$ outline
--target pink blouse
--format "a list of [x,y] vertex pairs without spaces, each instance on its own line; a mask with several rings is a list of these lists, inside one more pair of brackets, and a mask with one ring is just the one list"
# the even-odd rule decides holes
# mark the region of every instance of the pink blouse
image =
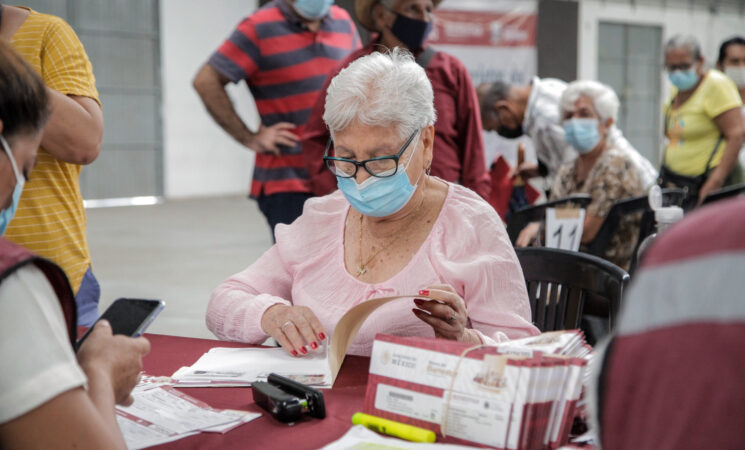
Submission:
[[[403,270],[385,282],[370,284],[360,281],[346,271],[343,240],[345,223],[350,206],[340,191],[307,201],[302,215],[291,225],[277,225],[276,244],[245,270],[232,276],[215,289],[208,305],[206,321],[209,329],[221,339],[259,344],[269,337],[259,326],[264,310],[277,303],[309,307],[319,319],[327,334],[331,334],[340,318],[353,306],[372,298],[415,293],[433,284],[450,284],[464,300],[472,325],[486,344],[537,334],[538,330],[531,324],[531,314],[522,270],[499,217],[492,207],[470,190],[449,182],[448,193],[442,209],[427,239]],[[411,310],[415,306],[412,299],[401,299],[382,306],[368,317],[347,353],[357,355],[370,355],[375,334],[382,333],[395,335],[434,337],[433,329],[415,316]]]

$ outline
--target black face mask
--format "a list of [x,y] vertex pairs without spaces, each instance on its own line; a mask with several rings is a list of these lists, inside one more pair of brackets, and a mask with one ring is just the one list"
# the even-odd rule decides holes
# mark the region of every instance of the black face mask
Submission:
[[506,138],[513,139],[517,138],[523,135],[523,130],[521,126],[514,128],[508,128],[500,125],[497,129],[497,133],[501,136]]
[[421,49],[425,41],[432,29],[432,23],[410,18],[396,12],[396,18],[390,30],[409,50],[414,51]]

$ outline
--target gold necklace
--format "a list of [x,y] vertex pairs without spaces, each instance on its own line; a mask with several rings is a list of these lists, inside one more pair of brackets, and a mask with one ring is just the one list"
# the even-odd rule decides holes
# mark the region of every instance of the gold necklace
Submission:
[[360,262],[356,276],[360,277],[366,273],[368,269],[368,267],[382,251],[388,248],[399,239],[402,235],[401,231],[412,223],[417,214],[422,207],[425,199],[423,194],[422,200],[417,207],[412,213],[411,218],[406,224],[400,227],[393,239],[377,251],[363,263],[362,260],[362,238],[363,236],[362,229],[364,215],[360,214],[359,236],[359,254]]

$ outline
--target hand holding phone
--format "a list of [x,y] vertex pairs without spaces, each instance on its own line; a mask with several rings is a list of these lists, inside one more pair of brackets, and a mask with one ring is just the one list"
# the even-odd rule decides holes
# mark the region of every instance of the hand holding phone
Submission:
[[109,387],[113,392],[116,403],[126,406],[131,404],[133,400],[131,392],[138,382],[143,366],[143,357],[149,352],[150,344],[145,337],[134,338],[122,335],[113,335],[111,327],[107,320],[99,320],[94,326],[86,342],[77,353],[78,364],[87,376],[90,390],[100,395],[101,388],[108,391]]
[[[110,324],[112,329],[112,335],[121,334],[133,337],[138,337],[142,335],[145,330],[164,307],[165,303],[160,300],[134,299],[121,298],[111,304],[98,320],[106,319]],[[76,342],[76,352],[90,334],[95,326],[95,324]]]

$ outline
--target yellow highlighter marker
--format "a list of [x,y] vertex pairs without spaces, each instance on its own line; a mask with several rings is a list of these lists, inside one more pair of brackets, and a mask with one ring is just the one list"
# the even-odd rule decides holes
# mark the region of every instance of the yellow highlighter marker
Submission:
[[374,431],[414,442],[425,442],[430,443],[435,442],[436,436],[433,431],[410,425],[358,412],[352,416],[352,423],[355,425],[362,425]]

